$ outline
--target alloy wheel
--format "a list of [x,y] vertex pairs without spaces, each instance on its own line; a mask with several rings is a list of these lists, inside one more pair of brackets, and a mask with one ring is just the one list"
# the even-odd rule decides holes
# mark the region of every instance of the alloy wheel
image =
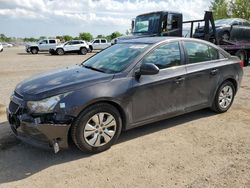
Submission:
[[103,112],[96,114],[90,118],[84,128],[84,135],[83,135],[85,140],[90,146],[95,147],[99,147],[104,145],[108,143],[114,136],[116,132],[116,130],[117,124],[115,119],[111,114]]
[[231,103],[233,99],[233,88],[231,86],[227,85],[226,86],[222,88],[220,93],[219,96],[219,103],[220,107],[225,109],[226,108],[231,105]]

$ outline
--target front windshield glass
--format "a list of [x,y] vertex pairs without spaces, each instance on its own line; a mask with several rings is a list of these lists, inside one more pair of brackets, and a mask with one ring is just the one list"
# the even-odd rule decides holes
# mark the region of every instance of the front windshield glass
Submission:
[[135,27],[133,32],[136,33],[157,33],[160,25],[160,14],[151,14],[147,15],[144,15],[136,17],[135,22]]
[[230,24],[234,21],[231,19],[219,19],[221,20],[216,20],[215,23],[216,26],[225,25],[232,25]]
[[142,53],[149,46],[146,44],[116,44],[100,52],[94,56],[90,58],[81,64],[85,67],[98,71],[108,73],[116,73],[120,72],[130,65],[136,57]]

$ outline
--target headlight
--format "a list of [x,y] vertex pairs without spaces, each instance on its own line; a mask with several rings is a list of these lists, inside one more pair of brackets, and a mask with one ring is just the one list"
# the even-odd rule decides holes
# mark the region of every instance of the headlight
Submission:
[[40,101],[28,101],[27,104],[29,111],[35,113],[49,113],[53,111],[55,107],[61,99],[67,96],[71,92],[63,94],[58,95],[48,98],[44,99]]

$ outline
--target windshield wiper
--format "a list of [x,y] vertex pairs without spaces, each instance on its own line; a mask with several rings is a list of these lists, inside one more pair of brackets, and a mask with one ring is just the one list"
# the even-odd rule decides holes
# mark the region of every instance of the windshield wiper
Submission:
[[95,70],[96,71],[105,73],[105,71],[100,69],[95,68],[87,65],[82,64],[82,66],[88,69]]

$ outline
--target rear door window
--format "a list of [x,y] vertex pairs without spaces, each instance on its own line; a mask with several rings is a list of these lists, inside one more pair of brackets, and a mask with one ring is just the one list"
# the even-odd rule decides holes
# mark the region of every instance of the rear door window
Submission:
[[106,43],[106,40],[101,40],[101,43]]
[[49,40],[50,45],[51,44],[55,44],[57,42],[54,40]]
[[185,40],[184,45],[187,52],[188,60],[188,64],[197,63],[214,60],[219,59],[220,59],[219,53],[218,50],[208,45],[196,42],[192,42],[186,41]]

